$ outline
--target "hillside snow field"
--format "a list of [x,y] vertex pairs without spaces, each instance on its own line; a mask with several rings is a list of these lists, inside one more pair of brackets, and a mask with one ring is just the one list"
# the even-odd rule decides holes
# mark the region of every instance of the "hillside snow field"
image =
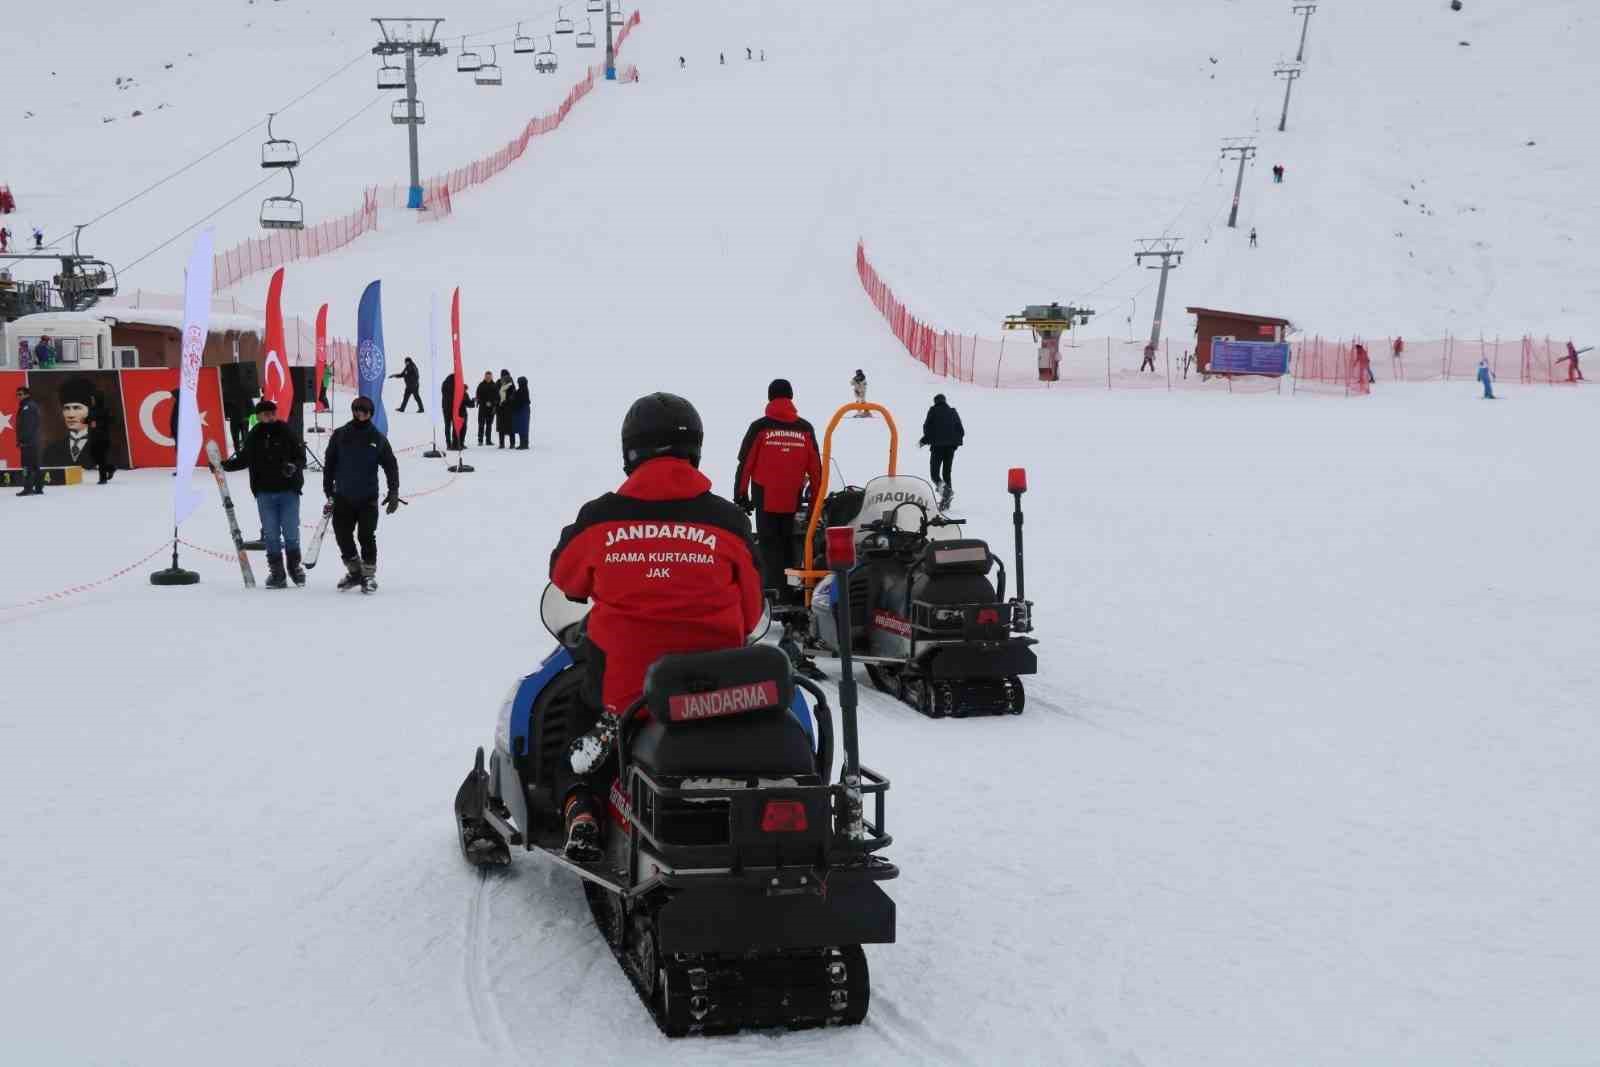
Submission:
[[[1512,104],[1544,91],[1593,92],[1552,50],[1578,48],[1595,23],[1576,3],[1514,14],[1404,15],[1372,3],[1320,8],[1291,129],[1290,184],[1268,189],[1264,150],[1245,201],[1264,238],[1257,289],[1245,253],[1202,225],[1232,191],[1215,177],[1214,140],[1275,119],[1270,67],[1298,33],[1284,4],[1022,4],[987,13],[938,0],[918,9],[783,2],[648,7],[627,51],[643,80],[599,87],[562,129],[432,227],[390,226],[336,256],[289,267],[284,302],[302,313],[331,300],[336,332],[349,333],[361,288],[382,277],[389,358],[427,353],[427,297],[461,286],[468,376],[507,367],[534,387],[533,450],[470,449],[471,475],[405,452],[401,489],[414,503],[380,523],[379,594],[339,596],[323,567],[303,592],[244,594],[219,507],[208,502],[182,529],[200,586],[168,591],[144,583],[170,530],[170,476],[151,470],[6,505],[0,619],[13,669],[0,713],[0,1059],[22,1063],[775,1062],[1146,1064],[1587,1063],[1600,1038],[1591,1003],[1600,942],[1591,896],[1600,868],[1594,619],[1600,611],[1594,393],[1503,383],[1493,404],[1468,383],[1391,386],[1361,400],[1214,393],[991,391],[934,380],[904,354],[859,289],[851,259],[859,235],[919,312],[980,331],[1017,305],[1060,294],[1120,300],[1146,281],[1133,275],[1090,293],[1175,217],[1194,247],[1169,300],[1257,299],[1315,329],[1449,326],[1469,310],[1503,329],[1586,328],[1579,251],[1528,233],[1490,299],[1399,263],[1398,247],[1478,279],[1487,262],[1442,209],[1381,254],[1372,208],[1415,172],[1531,227],[1547,211],[1592,228],[1580,187],[1457,165],[1493,115],[1454,81],[1432,87],[1442,121],[1408,132],[1429,65],[1488,62]],[[899,421],[902,469],[921,470],[920,418],[940,390],[960,409],[969,435],[955,462],[956,512],[1009,558],[1008,466],[1028,467],[1028,593],[1036,603],[1041,668],[1020,718],[933,722],[874,692],[862,694],[862,754],[888,777],[899,943],[871,948],[872,1012],[858,1029],[669,1042],[659,1036],[595,931],[576,881],[530,858],[487,880],[460,862],[449,805],[509,686],[548,650],[535,613],[554,539],[582,502],[621,480],[617,426],[635,396],[663,388],[692,398],[708,426],[704,470],[728,494],[739,441],[776,375],[793,380],[801,412],[822,426],[858,367]],[[0,152],[71,199],[45,221],[80,217],[175,168],[360,52],[371,12],[349,3],[229,5],[183,16],[91,1],[26,16],[40,41],[105,26],[195,53],[195,68],[160,85],[184,120],[137,140],[99,114],[118,91],[80,76],[49,100],[59,143],[117,145],[116,179],[71,177],[58,152]],[[566,93],[580,61],[563,45],[561,75],[540,81],[508,56],[500,95],[429,73],[425,171],[492,150]],[[248,139],[105,228],[107,258],[151,248],[255,178]],[[377,108],[326,144],[326,192],[301,192],[344,211],[366,182],[400,180],[404,139]],[[300,129],[330,129],[373,94],[370,57],[305,102]],[[885,467],[886,427],[852,419],[837,434],[838,475],[858,485]],[[1504,160],[1546,150],[1578,168],[1587,150],[1552,120],[1533,132],[1502,128]],[[131,283],[175,293],[188,236],[132,271]],[[465,28],[553,18],[475,2],[450,15]],[[1388,49],[1417,61],[1400,92],[1368,99]],[[219,246],[252,232],[249,197],[217,218]],[[427,441],[429,417],[390,411],[397,448]],[[1282,252],[1277,231],[1293,224],[1338,248]],[[58,600],[13,607],[112,574],[157,551],[129,575]],[[1320,179],[1300,172],[1319,135],[1329,143]],[[166,74],[154,47],[141,49],[140,81]],[[265,274],[228,294],[259,308]]]

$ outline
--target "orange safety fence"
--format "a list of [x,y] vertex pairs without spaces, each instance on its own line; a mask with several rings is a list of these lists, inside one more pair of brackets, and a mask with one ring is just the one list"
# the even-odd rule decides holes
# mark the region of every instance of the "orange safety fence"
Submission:
[[[277,230],[262,237],[249,239],[214,256],[213,292],[220,292],[248,277],[293,262],[325,255],[343,248],[364,235],[379,228],[379,209],[406,209],[410,186],[396,183],[387,187],[373,186],[364,191],[362,206],[348,215],[301,230]],[[487,181],[521,158],[532,139],[560,128],[577,103],[592,91],[598,74],[603,76],[603,67],[591,66],[554,112],[529,120],[518,135],[498,150],[468,164],[423,181],[423,209],[415,213],[415,221],[430,222],[449,217],[453,211],[453,195]],[[613,44],[617,55],[641,18],[637,10],[626,21]],[[638,81],[637,67],[628,67],[621,81]]]

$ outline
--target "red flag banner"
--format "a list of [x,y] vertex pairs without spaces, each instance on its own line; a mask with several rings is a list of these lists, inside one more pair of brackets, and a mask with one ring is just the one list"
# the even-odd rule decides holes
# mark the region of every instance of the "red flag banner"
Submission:
[[315,334],[315,362],[313,391],[315,398],[314,412],[320,413],[329,410],[324,400],[324,387],[327,353],[327,320],[329,305],[325,303],[320,308],[316,319]]
[[465,418],[462,412],[462,406],[465,395],[465,385],[460,334],[460,291],[458,286],[453,292],[451,312],[451,325],[455,383],[451,414],[453,419],[457,440],[463,440]]
[[[175,464],[177,442],[173,433],[173,394],[179,387],[179,368],[152,368],[120,370],[123,425],[126,429],[130,466],[134,468],[171,467]],[[219,372],[215,367],[199,368],[196,396],[201,441],[215,441],[225,455],[229,451],[223,414]],[[196,467],[205,467],[206,461],[203,450],[197,449]]]
[[294,395],[285,354],[285,335],[281,303],[284,269],[280,268],[273,274],[269,287],[266,320],[265,356],[262,371],[262,397],[276,404],[280,418],[288,418]]

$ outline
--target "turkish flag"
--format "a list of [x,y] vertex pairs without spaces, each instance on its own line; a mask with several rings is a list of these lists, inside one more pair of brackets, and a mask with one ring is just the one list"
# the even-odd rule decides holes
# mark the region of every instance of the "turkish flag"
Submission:
[[285,353],[285,334],[281,303],[281,296],[285,270],[281,267],[273,274],[269,287],[266,316],[265,354],[262,375],[262,396],[276,405],[279,418],[288,419],[295,398]]
[[27,383],[27,373],[23,371],[0,371],[0,468],[20,468],[20,449],[18,444],[16,421],[18,404],[15,391]]
[[320,308],[316,319],[315,330],[315,362],[313,391],[315,398],[314,412],[320,413],[328,410],[328,405],[324,403],[324,381],[328,347],[327,342],[327,320],[329,305],[325,303]]
[[[152,368],[121,371],[124,426],[127,430],[130,466],[134,468],[173,467],[176,455],[176,441],[171,432],[174,400],[172,393],[179,387],[179,370],[175,368]],[[203,442],[216,441],[224,456],[228,454],[222,410],[220,375],[216,367],[202,367],[199,372],[197,396]],[[195,465],[203,468],[207,464],[203,447]]]
[[453,420],[458,441],[464,440],[464,425],[465,417],[462,413],[462,405],[465,393],[465,387],[460,336],[460,291],[458,286],[453,292],[451,315],[451,327],[455,377],[451,416]]

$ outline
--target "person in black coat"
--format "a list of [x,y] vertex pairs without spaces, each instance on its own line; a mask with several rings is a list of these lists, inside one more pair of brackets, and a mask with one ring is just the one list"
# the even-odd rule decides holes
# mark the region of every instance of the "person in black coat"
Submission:
[[331,503],[333,529],[348,573],[336,584],[340,592],[359,585],[366,594],[377,590],[375,575],[377,559],[375,532],[378,524],[379,470],[383,470],[388,490],[384,503],[386,513],[393,514],[400,505],[398,463],[389,441],[372,422],[374,406],[370,398],[358,397],[351,404],[352,420],[331,435],[324,460],[323,491]]
[[500,379],[495,384],[497,391],[495,422],[499,448],[505,448],[508,437],[512,439],[512,447],[515,447],[514,426],[514,403],[515,383],[507,369],[502,369]]
[[43,495],[43,478],[40,446],[41,442],[42,418],[38,405],[31,397],[31,391],[25,384],[16,388],[17,409],[15,416],[15,428],[23,473],[23,489],[16,496]]
[[519,376],[517,380],[517,384],[513,399],[514,438],[520,439],[520,444],[514,444],[520,450],[527,450],[529,446],[529,437],[531,429],[531,393],[526,376]]
[[276,403],[264,399],[255,406],[256,422],[245,438],[242,447],[221,465],[226,471],[248,470],[250,489],[257,502],[269,570],[266,587],[270,589],[286,588],[285,565],[296,586],[304,586],[306,578],[302,564],[300,534],[300,499],[304,481],[304,449],[300,438],[288,424],[278,420]]
[[930,471],[935,487],[951,490],[951,469],[955,452],[964,442],[964,428],[957,410],[948,405],[946,398],[943,394],[937,394],[925,418],[920,445],[930,448]]
[[102,398],[97,396],[89,414],[89,450],[99,476],[98,484],[103,485],[110,481],[117,469],[111,459],[112,440],[111,431],[115,423],[115,416]]
[[444,380],[441,386],[441,410],[446,413],[444,419],[447,438],[446,449],[464,450],[464,441],[468,415],[468,409],[476,405],[471,390],[464,390],[458,413],[462,421],[459,433],[456,427],[456,420],[450,416],[456,380],[455,375],[452,371]]
[[419,389],[420,371],[414,361],[409,357],[405,357],[403,369],[398,373],[389,377],[404,379],[404,393],[401,404],[398,410],[402,412],[407,410],[407,402],[414,397],[417,403],[417,409],[419,413],[424,411]]
[[499,397],[499,388],[494,379],[492,372],[486,371],[483,380],[477,385],[475,394],[478,411],[477,436],[479,445],[486,446],[492,443],[492,437]]

